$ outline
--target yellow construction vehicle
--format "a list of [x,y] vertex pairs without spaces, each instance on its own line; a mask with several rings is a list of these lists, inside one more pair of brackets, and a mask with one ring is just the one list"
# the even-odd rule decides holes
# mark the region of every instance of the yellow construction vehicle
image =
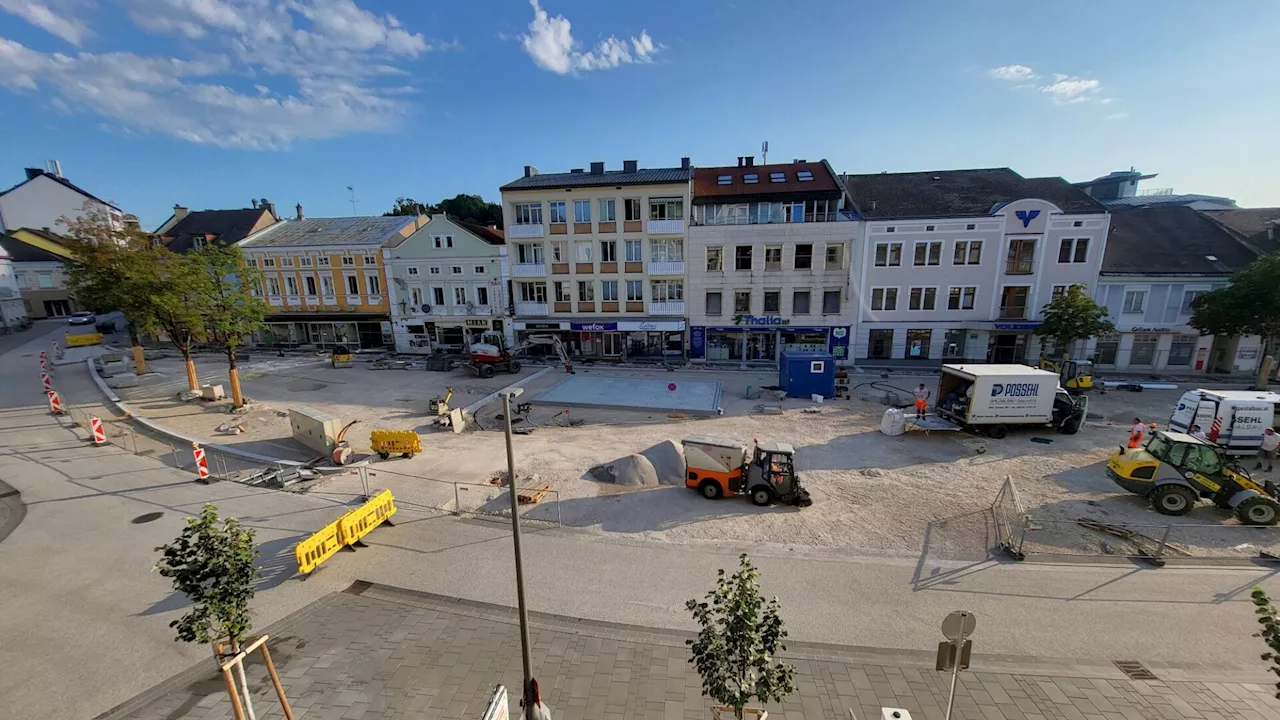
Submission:
[[345,345],[335,345],[331,352],[331,363],[333,368],[352,368],[352,363],[351,354],[349,348]]
[[1041,358],[1039,365],[1040,369],[1056,373],[1059,375],[1061,386],[1069,392],[1074,394],[1090,391],[1093,386],[1093,362],[1086,360],[1067,360],[1048,358]]

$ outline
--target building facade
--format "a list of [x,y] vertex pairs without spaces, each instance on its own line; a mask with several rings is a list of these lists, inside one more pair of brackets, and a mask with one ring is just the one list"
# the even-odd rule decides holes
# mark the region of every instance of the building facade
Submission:
[[839,360],[847,360],[856,303],[850,292],[850,268],[860,224],[842,183],[825,161],[756,165],[752,157],[743,157],[735,167],[697,168],[694,173],[692,226],[689,231],[688,278],[689,358],[708,362],[775,363],[784,350],[830,352]]
[[17,288],[21,295],[25,310],[29,317],[36,319],[51,317],[64,317],[83,309],[71,293],[65,261],[71,258],[71,253],[60,243],[61,237],[50,232],[23,228],[0,237],[0,245],[4,246],[14,264]]
[[5,243],[0,242],[0,333],[8,334],[22,328],[28,321],[28,314],[23,301],[18,283],[16,267]]
[[87,210],[102,213],[114,228],[121,229],[125,226],[122,211],[112,203],[102,200],[70,182],[61,175],[60,165],[53,172],[30,167],[25,169],[26,180],[0,193],[0,232],[9,232],[21,228],[46,229],[56,233],[65,233],[67,229],[62,219],[82,217]]
[[510,278],[503,230],[462,222],[438,213],[427,224],[406,238],[394,240],[381,250],[391,279],[388,290],[396,351],[409,354],[430,354],[434,352],[463,352],[470,343],[478,341],[485,331],[501,332],[509,344],[514,342],[507,291]]
[[625,161],[623,170],[606,170],[603,162],[592,162],[589,171],[576,169],[568,173],[542,174],[526,165],[524,177],[502,186],[502,201],[512,279],[516,339],[531,335],[557,334],[573,355],[607,358],[682,358],[686,356],[686,245],[692,169],[686,157],[678,168],[640,169],[636,161]]
[[275,223],[239,242],[248,263],[262,270],[264,286],[253,292],[261,294],[271,308],[266,318],[266,329],[255,334],[258,344],[270,346],[314,346],[323,348],[341,345],[362,349],[383,348],[394,344],[382,247],[409,236],[428,223],[425,216],[370,217],[314,218]]
[[1108,213],[1093,199],[1060,178],[1027,179],[1006,168],[995,169],[843,176],[845,184],[864,220],[853,282],[860,300],[854,332],[853,355],[857,364],[892,366],[931,365],[962,360],[1003,363],[1035,362],[1042,348],[1034,333],[1040,324],[1043,306],[1074,284],[1094,291],[1108,236]]

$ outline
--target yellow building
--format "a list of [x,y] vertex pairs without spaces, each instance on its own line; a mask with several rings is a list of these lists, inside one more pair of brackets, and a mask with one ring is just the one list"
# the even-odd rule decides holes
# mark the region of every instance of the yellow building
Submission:
[[316,218],[279,222],[238,242],[248,262],[263,272],[263,287],[257,290],[271,308],[266,320],[267,329],[258,333],[258,343],[273,346],[315,345],[322,348],[342,344],[355,348],[376,348],[393,346],[387,275],[384,268],[383,246],[412,235],[430,220],[425,216]]

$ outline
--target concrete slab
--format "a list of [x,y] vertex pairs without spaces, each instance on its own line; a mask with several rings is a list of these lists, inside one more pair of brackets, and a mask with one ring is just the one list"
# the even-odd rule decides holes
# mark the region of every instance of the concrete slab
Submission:
[[591,376],[575,375],[546,390],[532,401],[536,403],[571,406],[636,408],[673,411],[715,412],[720,405],[721,382],[679,379],[645,378],[598,375]]

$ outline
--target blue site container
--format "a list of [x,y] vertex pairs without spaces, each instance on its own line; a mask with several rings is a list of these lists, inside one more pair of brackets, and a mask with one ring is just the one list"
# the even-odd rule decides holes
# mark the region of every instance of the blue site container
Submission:
[[835,395],[835,382],[836,362],[833,354],[822,352],[789,352],[783,351],[779,365],[779,386],[788,397],[808,398],[815,394],[829,399]]

